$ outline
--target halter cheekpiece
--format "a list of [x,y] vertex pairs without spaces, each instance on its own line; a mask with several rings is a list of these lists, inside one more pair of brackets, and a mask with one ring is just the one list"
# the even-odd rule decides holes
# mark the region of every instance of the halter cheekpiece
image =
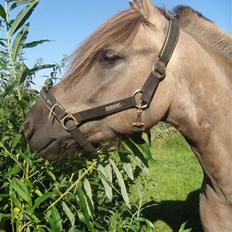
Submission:
[[145,129],[145,125],[142,119],[142,113],[151,106],[150,104],[157,89],[160,82],[165,78],[166,74],[166,68],[175,48],[178,41],[180,31],[180,27],[179,20],[174,17],[170,17],[169,22],[168,32],[166,36],[165,41],[161,50],[158,56],[158,60],[153,67],[151,72],[149,76],[144,84],[141,89],[135,91],[131,97],[125,98],[120,100],[96,107],[75,113],[66,112],[62,105],[58,103],[48,87],[43,87],[40,93],[40,97],[45,105],[53,115],[61,124],[64,130],[70,133],[70,134],[75,140],[82,149],[89,153],[93,153],[95,154],[99,152],[98,148],[89,142],[79,129],[80,126],[87,122],[95,120],[99,120],[107,116],[132,108],[137,108],[137,120],[133,124],[133,132],[137,134],[141,134]]

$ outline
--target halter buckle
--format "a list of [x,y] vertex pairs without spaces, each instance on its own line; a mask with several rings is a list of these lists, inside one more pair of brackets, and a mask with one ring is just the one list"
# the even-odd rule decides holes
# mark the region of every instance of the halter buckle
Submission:
[[[70,113],[69,113],[63,117],[60,121],[61,124],[63,128],[67,131],[71,131],[75,129],[80,123],[79,123],[74,115]],[[73,121],[73,125],[69,126],[67,126],[67,123],[71,121],[72,123]]]

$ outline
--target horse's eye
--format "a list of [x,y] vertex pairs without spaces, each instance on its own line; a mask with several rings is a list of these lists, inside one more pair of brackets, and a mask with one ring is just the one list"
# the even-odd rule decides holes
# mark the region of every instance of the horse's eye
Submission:
[[108,51],[104,51],[100,54],[99,61],[102,63],[108,64],[112,65],[115,64],[123,58],[114,52],[110,50],[106,50]]

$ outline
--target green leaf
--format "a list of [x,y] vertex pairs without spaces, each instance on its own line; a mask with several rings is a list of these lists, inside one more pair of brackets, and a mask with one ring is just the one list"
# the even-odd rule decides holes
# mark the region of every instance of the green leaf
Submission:
[[10,183],[10,185],[21,198],[31,205],[32,203],[31,197],[29,191],[27,187],[24,183],[23,180],[17,179],[18,178],[13,178]]
[[35,210],[35,209],[40,208],[38,207],[55,193],[53,192],[48,192],[42,195],[37,198],[36,199],[33,204],[33,206],[28,209],[27,212],[29,215],[33,215]]
[[133,156],[134,156],[137,161],[138,166],[143,170],[146,170],[148,167],[148,159],[144,157],[143,151],[142,153],[141,151],[133,141],[129,139],[128,139],[123,142],[122,143],[124,147],[126,150],[127,151]]
[[36,72],[44,69],[48,69],[53,68],[57,65],[51,64],[44,64],[42,65],[38,65],[34,67],[31,69],[30,70],[30,74],[34,74]]
[[186,222],[182,224],[178,232],[191,232],[191,229],[185,229],[187,222]]
[[49,170],[47,170],[47,174],[51,177],[54,182],[56,181],[56,177],[53,172],[52,172]]
[[86,199],[84,195],[84,193],[80,186],[78,188],[78,195],[80,206],[81,209],[84,217],[84,222],[88,227],[88,229],[92,232],[94,231],[92,224],[90,221],[90,216],[88,210]]
[[132,163],[130,162],[132,162],[130,158],[130,154],[128,152],[120,151],[118,152],[120,159],[120,160],[123,164],[123,167],[126,173],[130,179],[134,181],[134,177],[133,172]]
[[17,77],[18,85],[19,85],[23,84],[27,77],[30,73],[30,71],[28,67],[24,64],[23,63],[21,64],[20,65],[19,69],[17,73]]
[[136,143],[132,140],[129,141],[140,151],[140,152],[145,158],[151,160],[153,159],[152,154],[150,147],[147,142],[144,141],[143,143],[139,143],[139,144]]
[[38,232],[46,232],[44,228],[42,227],[44,226],[38,225],[37,224],[35,231]]
[[12,167],[5,173],[4,174],[5,177],[10,177],[14,175],[15,175],[21,171],[22,171],[22,168],[17,164],[16,164]]
[[2,17],[5,21],[6,19],[6,14],[5,10],[1,4],[0,5],[0,17]]
[[[112,190],[112,171],[111,166],[109,164],[106,166],[110,166],[110,167],[107,168],[110,170],[106,171],[106,167],[105,169],[101,164],[99,164],[97,169],[101,180],[104,188],[105,192],[106,195],[110,202],[111,200],[112,202],[112,195],[113,197]],[[111,169],[111,174],[109,174],[110,172]],[[111,176],[109,179],[109,175]]]
[[47,212],[46,219],[50,226],[50,231],[58,232],[62,232],[63,230],[62,223],[62,219],[59,213],[59,212],[55,206],[54,206]]
[[14,41],[12,48],[12,61],[15,62],[17,58],[21,53],[23,46],[24,43],[26,39],[28,34],[29,24],[25,24],[27,25],[24,25],[22,29],[17,35]]
[[153,223],[147,219],[142,217],[139,217],[135,219],[137,220],[135,221],[144,222],[152,229],[155,229]]
[[0,45],[4,47],[6,47],[6,44],[2,41],[0,41]]
[[133,171],[132,164],[128,162],[129,163],[124,162],[123,165],[123,167],[126,173],[130,179],[134,181]]
[[84,182],[83,183],[84,189],[86,193],[88,198],[90,201],[92,207],[93,209],[94,203],[93,202],[92,191],[90,183],[88,180],[88,179],[85,178]]
[[34,0],[15,0],[15,1],[12,5],[10,9],[12,10],[19,6],[23,4],[26,4],[31,2]]
[[14,139],[12,143],[11,147],[14,148],[18,145],[22,138],[22,135],[21,134],[17,134]]
[[122,176],[116,165],[113,160],[109,159],[111,165],[114,171],[118,181],[119,187],[120,185],[121,193],[123,198],[125,203],[126,203],[127,207],[130,208],[129,199],[126,187]]
[[45,39],[47,40],[42,40],[30,42],[23,45],[25,46],[22,47],[27,48],[32,48],[37,46],[46,42],[51,42],[51,40],[49,40]]
[[20,12],[17,16],[16,18],[11,25],[10,32],[11,37],[13,35],[14,35],[17,30],[21,27],[22,27],[25,22],[30,16],[39,2],[39,0],[36,0],[34,1],[29,4],[22,10]]
[[9,193],[10,197],[10,198],[14,206],[14,207],[21,208],[21,203],[17,197],[15,193],[12,189],[11,187],[10,194]]
[[63,200],[62,202],[62,206],[65,213],[70,221],[71,225],[74,226],[75,224],[75,216],[72,212],[71,210]]

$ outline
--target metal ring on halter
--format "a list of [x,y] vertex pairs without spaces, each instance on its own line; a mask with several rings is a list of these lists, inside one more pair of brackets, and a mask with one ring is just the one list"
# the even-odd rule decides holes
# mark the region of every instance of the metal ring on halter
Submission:
[[[56,103],[51,107],[52,108],[47,107],[49,110],[49,116],[48,116],[50,119],[51,115],[54,115],[56,118],[56,115],[54,111],[56,107],[57,109],[57,107],[61,109],[62,112],[64,110],[62,106],[60,104]],[[43,102],[43,99],[42,100]]]
[[[149,105],[145,103],[144,105],[141,98],[141,102],[139,104],[136,102],[136,108],[141,110],[145,110],[148,106]],[[138,94],[141,94],[142,96],[143,92],[141,89],[139,89],[135,91],[133,95],[135,98],[136,101],[136,97]]]
[[61,119],[61,121],[60,121],[63,128],[68,131],[71,129],[72,131],[73,127],[73,126],[71,127],[67,127],[67,123],[68,121],[72,121],[74,122],[74,126],[77,127],[80,123],[79,123],[74,115],[70,113],[69,112],[66,116]]

